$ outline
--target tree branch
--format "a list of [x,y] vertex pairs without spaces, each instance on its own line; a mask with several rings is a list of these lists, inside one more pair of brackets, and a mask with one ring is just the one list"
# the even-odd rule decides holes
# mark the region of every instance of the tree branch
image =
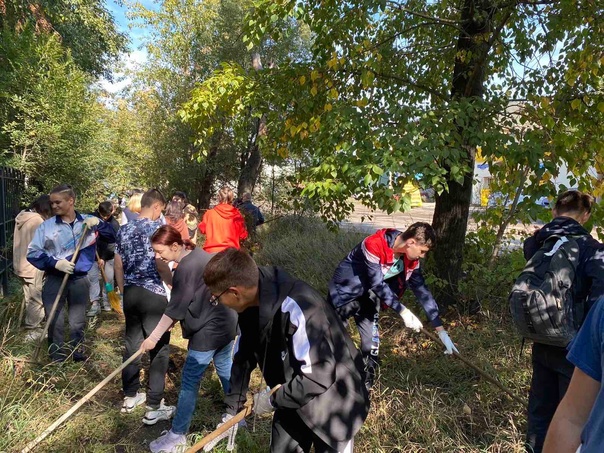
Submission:
[[421,12],[408,9],[399,4],[392,0],[389,0],[388,3],[396,9],[414,16],[420,17],[443,25],[451,26],[457,29],[461,29],[460,25],[460,21],[450,20],[432,16]]

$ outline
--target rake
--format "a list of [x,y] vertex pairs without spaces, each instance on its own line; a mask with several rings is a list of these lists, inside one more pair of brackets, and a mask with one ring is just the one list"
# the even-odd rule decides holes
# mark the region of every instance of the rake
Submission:
[[[64,276],[56,297],[46,321],[43,332],[37,345],[34,351],[33,360],[37,362],[40,351],[48,333],[50,324],[54,317],[57,310],[58,304],[66,287],[70,274],[65,274]],[[76,262],[81,248],[88,232],[88,227],[85,223],[81,231],[81,235],[71,259],[71,264]]]

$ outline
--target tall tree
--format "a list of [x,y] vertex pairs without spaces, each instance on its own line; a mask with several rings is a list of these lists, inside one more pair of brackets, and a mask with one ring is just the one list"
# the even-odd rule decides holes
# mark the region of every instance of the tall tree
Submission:
[[[253,8],[250,0],[207,1],[193,0],[163,0],[156,11],[139,7],[134,13],[134,17],[142,21],[151,31],[146,45],[149,55],[148,61],[136,76],[136,90],[153,99],[153,110],[144,115],[148,116],[149,145],[154,151],[156,162],[155,168],[163,168],[161,182],[167,189],[187,189],[201,209],[209,207],[216,185],[237,181],[241,192],[252,189],[257,179],[262,161],[258,146],[261,121],[256,111],[249,108],[242,110],[236,119],[213,111],[212,120],[215,124],[210,134],[181,121],[177,113],[189,98],[192,89],[205,81],[222,62],[235,62],[247,71],[253,71],[251,54],[241,39],[245,15]],[[279,43],[262,46],[258,53],[267,64],[274,64],[303,48],[300,37],[296,35]],[[176,156],[178,165],[165,165],[166,161],[174,162]]]
[[[269,36],[279,39],[281,22],[292,17],[308,25],[313,35],[312,58],[309,62],[295,62],[248,76],[244,84],[250,91],[240,93],[259,110],[267,112],[266,149],[284,156],[309,154],[314,157],[311,166],[301,173],[305,196],[316,199],[323,217],[334,222],[343,218],[352,210],[351,194],[370,206],[392,211],[409,208],[409,199],[394,197],[406,182],[419,180],[421,184],[434,187],[437,193],[434,225],[439,236],[435,257],[437,275],[444,283],[439,300],[447,304],[455,300],[463,255],[464,238],[468,218],[476,149],[480,146],[490,162],[505,159],[511,169],[526,164],[535,170],[527,176],[535,194],[553,189],[552,185],[538,185],[565,162],[573,169],[581,188],[592,182],[583,169],[602,151],[602,24],[603,7],[596,2],[577,3],[570,0],[524,1],[488,0],[426,1],[402,2],[393,0],[340,2],[336,1],[278,2],[264,0],[250,13],[246,38],[252,46]],[[379,179],[386,171],[392,176],[393,186],[380,184]],[[518,124],[533,123],[531,130],[520,137]],[[512,116],[508,111],[512,103],[522,105]]]

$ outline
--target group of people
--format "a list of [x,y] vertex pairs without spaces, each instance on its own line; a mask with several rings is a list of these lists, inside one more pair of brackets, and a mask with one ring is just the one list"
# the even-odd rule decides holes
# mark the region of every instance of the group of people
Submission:
[[[407,328],[417,331],[423,328],[422,321],[400,302],[404,291],[411,288],[448,354],[458,351],[439,318],[439,309],[423,277],[419,262],[435,244],[435,232],[429,224],[417,222],[405,230],[383,229],[365,238],[336,266],[325,296],[279,267],[260,266],[240,247],[249,232],[241,211],[233,206],[233,192],[225,187],[218,192],[218,204],[205,212],[197,230],[206,237],[203,247],[197,248],[179,213],[185,209],[178,193],[168,202],[156,188],[141,194],[138,204],[122,210],[128,221],[116,228],[107,206],[99,206],[98,215],[83,215],[74,210],[75,196],[70,186],[59,186],[18,216],[16,228],[32,230],[25,259],[44,274],[41,302],[47,315],[63,276],[70,274],[64,296],[68,310],[71,333],[67,347],[63,339],[63,301],[49,331],[49,355],[54,360],[85,360],[82,345],[85,306],[89,299],[89,269],[113,261],[114,279],[123,299],[125,322],[125,361],[137,353],[150,352],[147,391],[140,389],[141,355],[122,371],[124,398],[121,411],[128,414],[145,403],[144,424],[173,419],[171,429],[149,444],[152,452],[176,452],[185,447],[202,376],[212,361],[225,393],[226,411],[220,424],[232,418],[245,405],[252,371],[259,366],[265,385],[254,394],[254,412],[259,415],[274,412],[270,448],[273,452],[352,452],[353,439],[368,415],[371,391],[379,364],[379,310],[392,307]],[[604,248],[581,225],[588,220],[594,200],[579,191],[568,191],[559,196],[553,211],[554,219],[525,242],[525,255],[528,260],[554,238],[571,237],[579,244],[578,259],[572,289],[574,302],[583,309],[575,318],[584,325],[567,352],[565,347],[533,343],[533,377],[529,396],[527,451],[586,453],[604,450],[602,378],[602,330],[604,302],[598,300],[604,290]],[[170,329],[178,320],[189,343],[176,407],[165,403],[164,390],[169,358]],[[225,438],[229,452],[233,448],[239,423],[204,448],[208,451]],[[27,307],[26,329],[43,319],[43,311]],[[34,292],[36,275],[21,273],[26,298]],[[346,326],[353,317],[360,335],[360,350],[352,342]],[[247,207],[254,227],[264,221],[260,212]],[[86,234],[77,261],[70,260],[81,235]],[[42,218],[28,226],[34,213]],[[247,194],[243,201],[252,204]]]

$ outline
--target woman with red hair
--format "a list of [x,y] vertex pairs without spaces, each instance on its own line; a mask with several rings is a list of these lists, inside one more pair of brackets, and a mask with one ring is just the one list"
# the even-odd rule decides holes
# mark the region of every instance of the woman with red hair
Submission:
[[228,390],[232,360],[232,351],[237,325],[237,314],[221,304],[210,303],[211,295],[203,280],[203,274],[206,265],[213,255],[195,247],[191,241],[182,239],[180,232],[170,225],[163,225],[151,236],[151,243],[157,257],[166,262],[174,261],[178,263],[173,277],[171,298],[158,325],[141,346],[142,351],[152,350],[163,334],[177,322],[181,322],[183,337],[189,340],[187,357],[183,368],[179,398],[171,430],[149,444],[152,452],[167,451],[175,451],[182,446],[186,446],[186,436],[194,412],[201,379],[206,368],[212,360],[226,394]]

